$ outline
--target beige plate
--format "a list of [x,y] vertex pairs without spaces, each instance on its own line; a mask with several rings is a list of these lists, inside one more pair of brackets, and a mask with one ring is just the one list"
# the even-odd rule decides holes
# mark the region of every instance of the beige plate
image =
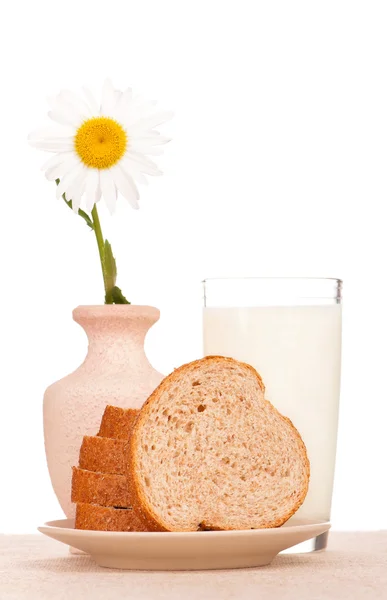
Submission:
[[63,519],[46,523],[39,531],[52,538],[90,554],[100,566],[120,569],[165,570],[228,569],[262,566],[269,564],[279,552],[323,533],[331,527],[327,522],[314,523],[307,521],[296,520],[279,528],[241,531],[218,531],[179,533],[110,532],[79,530],[73,528],[73,520]]

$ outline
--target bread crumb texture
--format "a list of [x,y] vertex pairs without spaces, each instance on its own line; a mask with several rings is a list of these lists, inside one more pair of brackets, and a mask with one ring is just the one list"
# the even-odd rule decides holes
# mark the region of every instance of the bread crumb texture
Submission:
[[223,357],[207,357],[177,369],[161,383],[143,407],[133,430],[129,463],[129,471],[134,483],[140,510],[163,531],[194,531],[200,529],[249,529],[281,526],[299,508],[306,496],[309,479],[309,463],[303,441],[290,420],[280,414],[264,397],[264,385],[259,375],[251,366]]

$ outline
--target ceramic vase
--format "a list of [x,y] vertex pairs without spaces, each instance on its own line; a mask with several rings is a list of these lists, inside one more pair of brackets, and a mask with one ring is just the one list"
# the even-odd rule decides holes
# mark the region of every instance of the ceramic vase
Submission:
[[78,369],[52,385],[46,391],[44,397],[44,432],[46,456],[50,476],[54,491],[67,518],[74,517],[75,506],[71,504],[71,467],[78,465],[79,451],[83,436],[97,434],[104,409],[108,404],[128,408],[140,408],[147,398],[160,382],[163,377],[150,364],[145,354],[144,347],[145,336],[150,328],[160,318],[158,309],[148,306],[117,305],[81,306],[73,311],[73,319],[83,327],[88,337],[89,344],[86,359]]

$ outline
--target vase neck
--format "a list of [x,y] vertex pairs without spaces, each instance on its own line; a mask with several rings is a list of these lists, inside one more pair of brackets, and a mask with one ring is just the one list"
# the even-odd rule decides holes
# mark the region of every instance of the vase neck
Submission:
[[144,350],[144,340],[149,329],[159,318],[159,310],[150,306],[106,305],[104,306],[80,306],[73,311],[73,319],[82,326],[87,335],[89,343],[88,354],[84,364],[89,366],[94,363],[101,366],[101,362],[122,367],[128,366],[132,369],[137,364],[142,364],[146,358]]

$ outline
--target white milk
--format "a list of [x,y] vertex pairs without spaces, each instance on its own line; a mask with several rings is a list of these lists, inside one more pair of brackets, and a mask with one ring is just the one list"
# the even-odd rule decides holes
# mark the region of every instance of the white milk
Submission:
[[329,520],[334,472],[339,401],[341,346],[341,305],[314,306],[233,308],[216,308],[208,307],[204,309],[204,355],[215,354],[234,357],[255,367],[262,377],[266,388],[266,396],[280,412],[290,418],[299,431],[306,445],[311,466],[310,486],[305,502],[297,513],[297,518]]

